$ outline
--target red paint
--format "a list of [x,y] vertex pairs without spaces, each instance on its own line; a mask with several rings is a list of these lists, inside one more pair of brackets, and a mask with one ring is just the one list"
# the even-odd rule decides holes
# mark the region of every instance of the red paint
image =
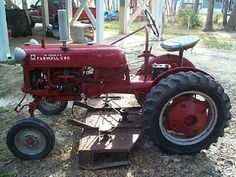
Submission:
[[168,107],[168,112],[166,116],[165,123],[168,129],[169,130],[178,134],[181,134],[187,137],[191,137],[196,135],[202,131],[205,127],[207,124],[208,119],[207,110],[208,107],[206,102],[204,101],[200,101],[194,98],[189,95],[190,96],[185,95],[187,96],[181,96],[174,99],[172,104]]
[[[145,49],[139,57],[144,57],[144,64],[138,73],[135,77],[131,77],[125,54],[120,48],[112,45],[105,45],[69,44],[67,46],[67,50],[64,51],[61,44],[49,44],[29,45],[22,46],[27,55],[22,64],[24,75],[24,83],[22,87],[22,91],[34,96],[34,101],[28,104],[31,116],[33,116],[34,111],[37,107],[41,97],[44,97],[49,100],[74,101],[81,101],[81,94],[82,94],[89,98],[95,97],[101,94],[108,93],[127,93],[136,95],[146,95],[154,85],[158,83],[162,79],[172,74],[182,71],[191,71],[204,72],[195,68],[191,62],[185,58],[183,58],[183,64],[181,67],[177,67],[180,58],[176,55],[168,55],[154,56],[149,50],[148,30],[145,30],[146,34],[146,42]],[[164,64],[168,64],[172,67],[167,71],[161,74],[154,80],[152,78],[152,63]]]

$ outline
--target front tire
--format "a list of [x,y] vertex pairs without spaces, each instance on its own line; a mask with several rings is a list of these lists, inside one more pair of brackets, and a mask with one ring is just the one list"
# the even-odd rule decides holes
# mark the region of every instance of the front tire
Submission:
[[45,115],[58,115],[60,114],[66,109],[68,102],[64,101],[50,101],[46,100],[43,96],[39,102],[38,110]]
[[201,73],[187,72],[180,72],[176,74],[171,75],[166,78],[161,80],[157,85],[152,88],[143,105],[143,112],[144,126],[149,136],[153,141],[155,145],[159,145],[163,150],[171,153],[186,154],[196,153],[204,149],[208,149],[211,144],[217,141],[218,137],[223,136],[224,129],[231,118],[231,115],[229,111],[231,107],[229,98],[220,84],[211,78]]
[[7,136],[7,140],[6,142],[10,151],[17,157],[21,159],[26,160],[40,159],[45,157],[50,153],[54,146],[55,142],[55,137],[52,130],[49,126],[49,125],[42,121],[38,119],[34,118],[30,118],[26,119],[23,119],[19,121],[16,122],[9,130]]

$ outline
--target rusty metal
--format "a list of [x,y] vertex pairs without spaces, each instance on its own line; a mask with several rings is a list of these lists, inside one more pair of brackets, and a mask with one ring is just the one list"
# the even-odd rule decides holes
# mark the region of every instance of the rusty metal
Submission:
[[[78,150],[79,162],[80,167],[86,169],[97,169],[118,166],[127,165],[129,162],[127,156],[135,144],[142,132],[142,122],[141,115],[137,116],[137,115],[132,114],[128,116],[128,122],[121,121],[117,123],[116,127],[108,127],[109,131],[103,131],[88,129],[85,128],[80,138],[80,142]],[[111,114],[111,112],[102,112],[103,116],[94,114],[89,114],[86,120],[86,124],[91,124],[91,126],[98,126],[100,130],[100,128],[105,125],[100,124],[101,122],[109,124],[109,121],[104,118],[107,115]],[[113,111],[113,118],[118,116],[119,117],[120,115]],[[120,156],[123,156],[122,159],[119,159]],[[108,157],[110,157],[109,162],[107,160]],[[113,122],[115,125],[116,121]],[[97,118],[97,116],[101,118]]]
[[[87,104],[79,102],[73,103],[87,109],[87,113],[85,123],[77,120],[67,120],[71,124],[83,128],[83,131],[79,141],[80,143],[78,148],[79,164],[81,168],[88,169],[98,169],[117,166],[121,166],[129,164],[128,158],[128,154],[131,150],[141,134],[143,129],[142,124],[141,112],[141,108],[133,103],[128,103],[122,99],[113,100],[105,98],[105,99],[100,98],[92,99],[88,100]],[[119,106],[122,105],[123,107]]]
[[69,124],[79,127],[86,129],[90,129],[98,131],[100,129],[97,127],[93,127],[87,124],[77,120],[72,119],[68,119],[67,122]]
[[14,109],[14,111],[18,113],[22,111],[21,110],[25,107],[29,105],[30,104],[27,104],[21,105],[23,101],[24,101],[27,94],[26,95],[25,93],[23,97]]
[[129,34],[128,34],[125,36],[111,43],[110,45],[113,45],[131,36],[135,34],[140,31],[141,31],[147,27],[145,26],[141,28]]
[[181,49],[179,51],[179,58],[178,63],[178,67],[182,67],[183,63],[183,51],[185,50]]

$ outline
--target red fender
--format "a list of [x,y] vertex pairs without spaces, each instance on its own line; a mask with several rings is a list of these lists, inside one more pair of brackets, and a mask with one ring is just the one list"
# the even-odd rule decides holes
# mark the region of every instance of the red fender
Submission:
[[[161,64],[168,64],[170,65],[172,69],[177,67],[177,65],[179,57],[178,55],[166,54],[165,55],[161,55],[156,57],[151,57],[148,62],[147,71],[147,73],[148,75],[152,73],[152,66],[154,63]],[[193,67],[195,68],[194,64],[189,61],[188,59],[184,58],[183,59],[183,67]],[[144,73],[144,66],[143,64],[140,70],[139,69],[138,75],[143,75]]]
[[175,74],[182,71],[182,72],[186,72],[190,71],[204,73],[202,74],[208,75],[214,79],[212,76],[204,71],[201,70],[194,67],[176,67],[178,68],[171,69],[159,75],[153,82],[152,86],[156,85],[160,80],[167,77],[172,74]]

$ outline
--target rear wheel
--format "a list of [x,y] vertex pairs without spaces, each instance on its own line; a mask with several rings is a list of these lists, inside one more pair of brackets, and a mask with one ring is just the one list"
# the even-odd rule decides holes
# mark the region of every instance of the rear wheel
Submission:
[[157,85],[152,88],[143,105],[144,126],[153,142],[164,150],[168,152],[182,154],[189,154],[198,152],[203,149],[208,149],[211,144],[217,141],[218,137],[222,136],[228,120],[232,117],[229,111],[231,107],[229,97],[225,94],[221,85],[211,78],[201,73],[187,72],[181,72],[174,75],[172,75],[160,81]]
[[10,151],[16,156],[21,159],[25,160],[40,159],[46,156],[50,153],[54,146],[55,142],[55,137],[52,130],[51,129],[46,123],[38,119],[34,118],[30,118],[28,119],[24,119],[17,122],[10,128],[8,133],[7,136],[7,144]]
[[39,102],[38,110],[42,113],[46,115],[57,115],[64,111],[66,109],[68,102],[60,101],[50,101],[46,100],[43,96]]

